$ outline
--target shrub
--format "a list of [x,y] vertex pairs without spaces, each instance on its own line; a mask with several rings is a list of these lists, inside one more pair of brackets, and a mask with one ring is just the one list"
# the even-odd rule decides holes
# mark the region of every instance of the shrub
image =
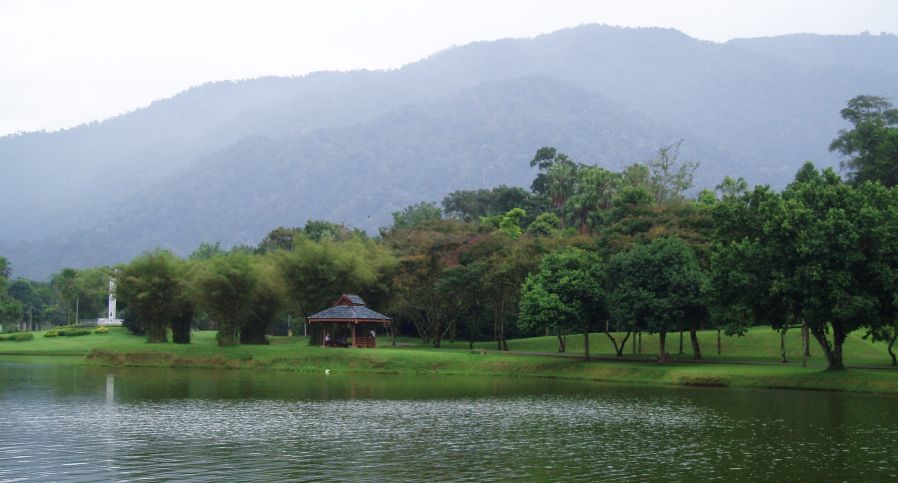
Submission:
[[27,332],[20,332],[22,333],[17,333],[4,336],[0,336],[0,341],[11,341],[20,342],[25,341],[32,340],[34,336],[33,333]]
[[89,335],[91,332],[87,329],[69,328],[58,330],[58,336],[78,336]]
[[94,332],[98,334],[108,334],[109,332],[109,328],[104,326],[99,326],[101,327],[97,327],[97,328]]
[[43,336],[46,337],[56,337],[59,335],[56,330],[51,330],[46,332],[45,332]]

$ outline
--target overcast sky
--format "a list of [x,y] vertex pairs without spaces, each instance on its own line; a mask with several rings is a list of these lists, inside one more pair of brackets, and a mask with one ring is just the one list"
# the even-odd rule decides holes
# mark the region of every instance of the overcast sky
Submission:
[[309,1],[139,0],[0,0],[0,134],[44,129],[55,130],[133,110],[202,82],[273,75],[300,75],[317,70],[398,67],[454,45],[508,37],[529,37],[585,23],[600,23],[613,25],[673,27],[699,39],[721,42],[732,38],[765,36],[799,32],[843,34],[898,32],[898,2],[887,0],[765,0],[691,1],[633,0],[625,1],[523,0],[380,1],[347,0]]

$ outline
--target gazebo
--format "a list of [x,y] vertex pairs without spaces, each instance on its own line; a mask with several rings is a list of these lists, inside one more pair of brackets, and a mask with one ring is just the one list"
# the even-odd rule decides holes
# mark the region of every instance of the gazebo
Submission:
[[[313,344],[350,347],[369,348],[376,347],[376,338],[371,336],[370,332],[375,330],[377,326],[385,326],[390,324],[392,319],[367,307],[363,299],[357,295],[349,294],[343,294],[337,301],[334,306],[317,313],[308,317],[307,320],[311,327],[318,326],[325,329],[313,331]],[[325,334],[331,334],[329,345],[325,340]],[[338,337],[341,330],[343,337]]]

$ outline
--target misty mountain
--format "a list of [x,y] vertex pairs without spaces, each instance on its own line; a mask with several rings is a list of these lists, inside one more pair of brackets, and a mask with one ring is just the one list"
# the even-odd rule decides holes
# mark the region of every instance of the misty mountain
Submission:
[[880,71],[898,74],[898,65],[888,59],[898,59],[898,36],[889,33],[876,35],[866,33],[852,36],[840,35],[796,34],[759,38],[734,39],[726,43],[745,50],[802,65],[866,71]]
[[[672,30],[584,26],[534,38],[480,42],[446,50],[397,70],[318,73],[296,78],[271,78],[206,84],[114,119],[53,133],[34,133],[0,138],[0,253],[11,259],[16,274],[42,278],[64,266],[84,266],[125,261],[144,250],[163,245],[184,255],[203,241],[253,244],[277,225],[300,225],[309,219],[326,219],[371,230],[389,223],[389,213],[419,200],[438,200],[451,190],[507,184],[527,186],[534,175],[528,163],[538,146],[553,145],[580,161],[615,168],[650,158],[658,147],[684,139],[683,158],[701,161],[697,185],[713,186],[726,174],[746,177],[751,182],[784,186],[804,160],[836,164],[826,147],[842,124],[838,112],[849,98],[861,93],[884,94],[895,91],[898,81],[894,66],[878,67],[872,60],[853,70],[825,55],[788,55],[770,39],[748,39],[721,44],[699,41]],[[819,39],[824,51],[836,43],[854,51],[887,52],[895,40],[889,36],[801,37],[802,46]]]

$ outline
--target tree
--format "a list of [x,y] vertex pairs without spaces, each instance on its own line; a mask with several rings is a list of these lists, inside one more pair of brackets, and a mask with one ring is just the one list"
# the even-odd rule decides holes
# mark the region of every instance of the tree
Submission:
[[212,258],[225,255],[227,252],[221,248],[220,243],[216,242],[213,244],[202,242],[198,248],[191,253],[188,257],[189,260],[208,260]]
[[[601,260],[593,253],[574,248],[570,248],[545,256],[540,264],[539,272],[528,275],[523,286],[520,307],[520,323],[527,328],[547,327],[553,329],[559,338],[560,350],[564,345],[562,334],[569,331],[583,332],[584,337],[585,359],[590,360],[589,345],[589,332],[607,319],[602,282],[603,277]],[[618,350],[618,345],[608,330],[606,323],[605,332],[614,343],[619,356],[622,351],[626,338]]]
[[402,210],[392,213],[393,219],[392,229],[410,229],[419,227],[442,219],[442,211],[432,202],[422,202],[409,206]]
[[743,240],[746,252],[755,256],[753,262],[764,268],[763,273],[755,272],[756,282],[761,299],[772,301],[775,313],[786,313],[778,323],[805,323],[822,348],[830,370],[844,369],[842,346],[847,335],[863,325],[874,328],[895,321],[896,265],[898,261],[898,206],[896,194],[877,183],[866,183],[856,186],[844,183],[831,168],[819,173],[806,165],[781,196],[759,196],[757,205],[746,212],[748,222],[738,222],[738,225],[762,227],[745,233]]
[[364,238],[364,232],[357,230],[351,230],[344,225],[321,220],[309,220],[301,230],[302,234],[311,240],[318,242],[325,240],[344,241],[356,236]]
[[253,268],[253,256],[242,252],[234,252],[223,256],[215,257],[201,264],[198,269],[192,287],[192,295],[199,304],[215,321],[218,327],[218,346],[238,345],[240,328],[250,317],[253,309],[252,304],[257,281],[257,275]]
[[607,305],[612,319],[621,327],[626,327],[632,331],[646,331],[659,334],[659,362],[666,362],[666,332],[688,325],[688,321],[703,304],[702,286],[705,279],[695,255],[686,243],[677,238],[658,238],[644,245],[638,245],[627,251],[612,256],[607,269]]
[[57,292],[65,309],[65,319],[67,324],[72,324],[77,323],[78,314],[76,308],[78,304],[79,292],[76,279],[78,274],[77,270],[70,268],[65,268],[58,273],[53,275],[51,281],[51,285]]
[[265,253],[276,250],[289,250],[293,248],[295,238],[304,230],[297,228],[292,228],[278,227],[270,232],[258,245],[257,250],[260,253]]
[[878,181],[890,188],[898,183],[898,109],[894,108],[887,98],[868,95],[860,95],[849,100],[847,107],[841,110],[841,117],[853,125],[852,129],[841,129],[829,147],[830,151],[837,151],[849,159],[842,162],[842,167],[847,170],[849,179],[858,184],[867,181]]
[[551,147],[543,147],[538,150],[535,156],[530,163],[530,167],[539,167],[539,172],[532,183],[531,190],[542,198],[549,200],[551,206],[558,214],[564,229],[564,216],[562,209],[573,192],[579,165],[573,161],[566,155]]
[[188,319],[186,335],[183,329],[176,323],[174,328],[176,343],[189,343],[189,320],[193,314],[193,305],[188,296],[187,266],[170,252],[159,250],[140,255],[122,268],[117,288],[117,294],[128,306],[129,313],[135,317],[147,336],[147,342],[167,342],[167,328],[177,321],[182,322],[184,318]]
[[714,206],[712,213],[714,230],[710,261],[710,284],[712,317],[718,329],[718,336],[721,329],[728,335],[743,335],[753,323],[770,325],[781,330],[789,325],[790,309],[786,299],[774,295],[772,289],[773,279],[770,275],[770,262],[777,255],[771,251],[777,250],[774,244],[760,242],[764,237],[764,207],[774,203],[778,195],[766,187],[757,187],[752,191],[737,196],[725,194],[722,200]]
[[545,212],[537,216],[535,220],[528,225],[526,232],[533,235],[540,236],[546,236],[554,234],[558,232],[561,225],[560,220],[556,214],[549,212]]
[[678,163],[679,151],[682,144],[682,140],[674,144],[659,148],[657,156],[646,163],[649,173],[649,184],[657,203],[673,200],[675,201],[684,199],[684,192],[692,187],[695,171],[698,167],[698,162],[693,161],[689,162]]
[[248,302],[250,306],[246,319],[242,321],[240,329],[240,344],[269,344],[267,335],[272,322],[285,303],[285,285],[280,271],[272,257],[258,257],[253,258],[252,268],[254,282]]
[[581,234],[590,234],[591,228],[605,222],[612,207],[612,202],[620,185],[620,176],[601,167],[589,166],[581,166],[578,170],[573,192],[567,202],[569,210],[578,222]]
[[725,176],[721,183],[716,186],[715,189],[723,199],[736,198],[743,196],[750,190],[748,184],[743,177],[735,178],[735,179],[729,176]]
[[324,240],[317,242],[301,237],[291,251],[276,253],[274,262],[281,272],[292,305],[290,308],[303,316],[308,316],[328,307],[343,293],[357,293],[369,300],[372,289],[383,273],[392,269],[397,264],[396,260],[385,247],[372,241],[359,238],[352,238],[344,241]]
[[520,208],[513,208],[503,215],[499,225],[499,230],[514,240],[518,238],[524,233],[520,225],[520,220],[526,216],[526,212]]
[[486,217],[501,215],[516,207],[520,207],[526,211],[538,212],[540,207],[531,194],[521,187],[510,187],[502,185],[491,189],[453,191],[442,200],[443,209],[447,217],[459,219],[468,222],[474,222]]
[[28,330],[36,330],[33,323],[33,315],[36,308],[38,311],[38,318],[40,319],[42,304],[41,297],[30,280],[22,279],[18,279],[8,284],[5,295],[3,291],[4,280],[0,276],[0,305],[7,305],[6,310],[9,311],[13,309],[9,305],[13,302],[17,302],[21,308],[18,318],[25,323]]

